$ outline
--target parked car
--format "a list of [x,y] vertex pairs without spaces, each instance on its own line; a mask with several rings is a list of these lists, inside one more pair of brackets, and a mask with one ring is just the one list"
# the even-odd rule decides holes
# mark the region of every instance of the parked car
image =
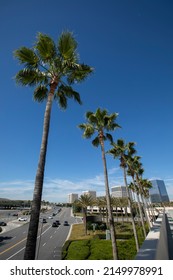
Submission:
[[69,225],[68,221],[64,221],[64,226],[68,226]]
[[58,226],[56,222],[53,222],[52,225],[52,227],[58,227]]
[[27,218],[23,217],[21,217],[17,219],[19,220],[17,221],[27,221]]
[[6,226],[7,224],[5,222],[1,221],[0,224],[0,226]]

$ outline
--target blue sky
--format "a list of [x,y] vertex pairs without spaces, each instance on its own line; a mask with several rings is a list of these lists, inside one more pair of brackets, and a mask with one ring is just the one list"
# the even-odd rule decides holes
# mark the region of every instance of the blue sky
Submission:
[[[0,128],[1,132],[0,143],[0,196],[12,199],[32,199],[35,178],[40,148],[45,103],[41,104],[34,102],[32,96],[33,88],[20,87],[15,84],[14,77],[20,67],[13,56],[13,51],[22,46],[32,47],[38,31],[49,35],[56,41],[63,30],[68,30],[73,32],[78,43],[78,51],[80,55],[80,61],[94,67],[94,73],[83,83],[77,86],[83,102],[82,106],[70,101],[66,111],[61,111],[55,103],[52,112],[45,173],[43,199],[58,202],[67,200],[67,194],[72,192],[79,193],[86,190],[95,190],[98,196],[104,194],[104,185],[103,168],[100,149],[92,146],[90,140],[82,139],[82,133],[76,126],[85,121],[85,114],[87,110],[95,111],[98,107],[107,109],[109,113],[115,112],[119,113],[117,121],[122,128],[113,133],[114,139],[122,138],[126,141],[134,141],[145,170],[144,177],[150,179],[156,178],[164,180],[166,185],[169,196],[173,200],[173,176],[172,172],[173,146],[173,19],[173,2],[169,0],[140,0],[102,0],[73,0],[59,1],[61,0],[13,1],[6,0],[0,2],[0,32],[1,42],[0,51],[1,93]],[[107,160],[110,187],[116,185],[123,184],[122,172],[119,167],[119,162],[108,155]]]

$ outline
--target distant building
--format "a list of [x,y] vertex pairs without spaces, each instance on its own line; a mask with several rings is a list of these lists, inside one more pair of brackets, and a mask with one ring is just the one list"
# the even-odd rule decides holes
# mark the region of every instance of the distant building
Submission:
[[82,194],[85,195],[89,195],[93,197],[95,200],[96,198],[96,191],[83,191]]
[[125,186],[113,186],[115,187],[111,187],[111,195],[114,197],[122,198],[124,197],[128,197],[128,194]]
[[169,199],[165,185],[163,180],[150,180],[151,184],[152,182],[152,187],[149,191],[150,199],[152,203],[158,203],[165,202],[169,202]]
[[74,203],[74,201],[78,199],[78,194],[73,193],[69,193],[71,194],[68,194],[68,203]]

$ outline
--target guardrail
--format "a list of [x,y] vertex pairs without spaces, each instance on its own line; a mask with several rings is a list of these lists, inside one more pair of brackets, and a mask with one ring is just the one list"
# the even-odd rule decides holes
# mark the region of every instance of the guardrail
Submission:
[[138,252],[135,259],[138,260],[172,260],[173,258],[173,238],[172,234],[173,228],[173,220],[164,212],[160,214],[147,236],[144,242]]

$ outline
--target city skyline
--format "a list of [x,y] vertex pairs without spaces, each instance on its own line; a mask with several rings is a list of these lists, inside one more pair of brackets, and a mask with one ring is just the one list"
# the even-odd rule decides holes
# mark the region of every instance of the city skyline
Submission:
[[[118,113],[117,123],[122,127],[113,133],[114,141],[121,137],[127,142],[131,141],[136,143],[135,147],[144,167],[144,178],[164,180],[170,200],[173,200],[173,176],[172,172],[173,142],[173,112],[172,108],[173,100],[173,39],[172,35],[173,23],[173,3],[169,1],[154,0],[150,2],[134,0],[132,5],[129,0],[119,1],[110,0],[101,2],[97,0],[71,1],[49,0],[49,13],[42,0],[28,2],[19,0],[13,1],[6,0],[1,2],[1,23],[0,34],[2,39],[0,56],[1,80],[1,96],[0,126],[1,130],[0,147],[0,197],[12,199],[32,199],[41,141],[45,102],[39,104],[33,101],[33,88],[16,86],[14,77],[21,67],[12,55],[14,51],[22,46],[33,47],[38,32],[50,35],[56,42],[62,31],[67,30],[72,31],[78,44],[80,61],[94,67],[94,73],[82,83],[75,86],[82,98],[82,107],[70,100],[66,111],[61,111],[55,102],[52,111],[46,162],[44,184],[42,200],[65,202],[68,193],[77,191],[81,192],[91,188],[101,195],[105,193],[102,158],[100,148],[94,148],[91,143],[91,139],[87,140],[82,138],[82,134],[78,127],[79,124],[85,122],[85,112],[90,111],[95,112],[98,107],[105,109],[110,113]],[[110,187],[123,184],[123,174],[118,161],[107,155],[107,164]],[[106,150],[111,147],[106,142]]]

